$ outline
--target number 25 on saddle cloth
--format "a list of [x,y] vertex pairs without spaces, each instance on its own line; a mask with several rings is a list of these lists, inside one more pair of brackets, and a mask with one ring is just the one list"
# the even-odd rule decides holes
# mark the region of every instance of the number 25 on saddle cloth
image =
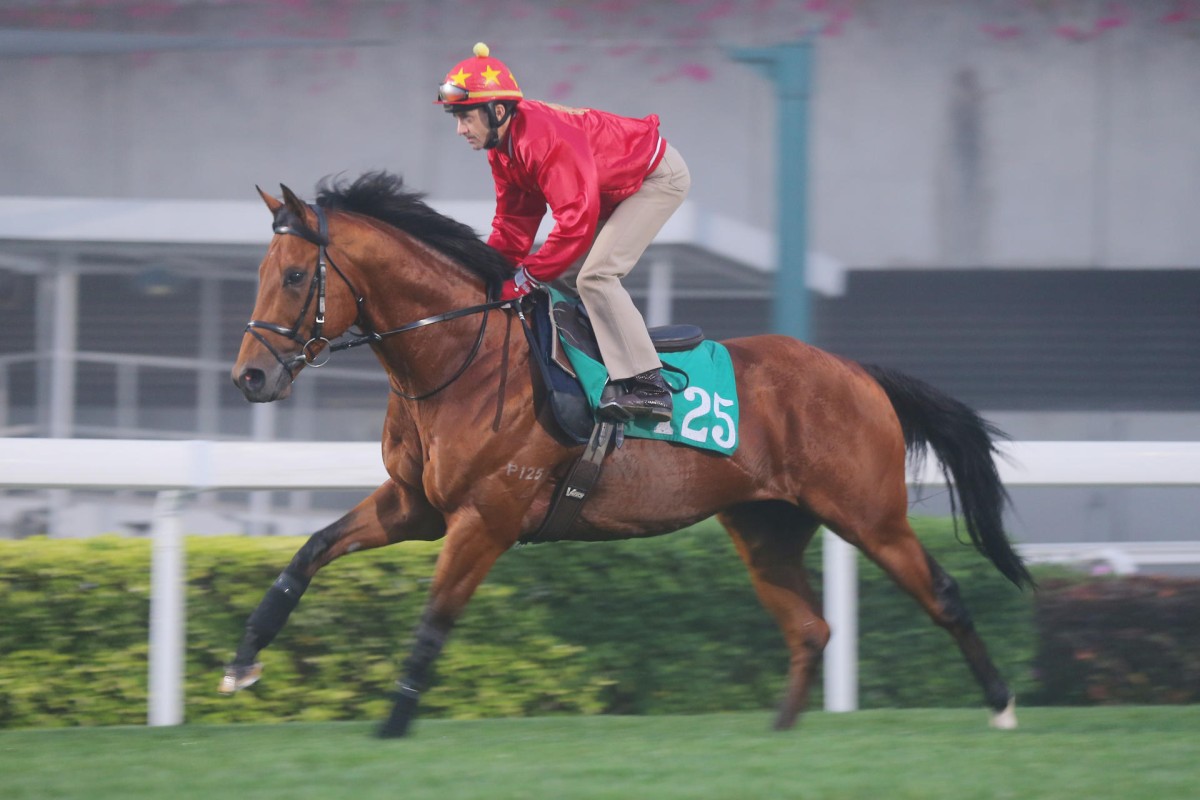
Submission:
[[[663,377],[673,390],[674,412],[671,422],[656,422],[649,420],[633,420],[625,424],[625,436],[663,440],[731,455],[737,450],[739,409],[734,372],[728,350],[720,343],[705,339],[692,350],[658,353],[664,365]],[[560,335],[559,342],[567,356],[593,409],[597,407],[601,393],[609,377],[604,364],[575,347]],[[552,291],[553,301],[563,301],[562,296]]]

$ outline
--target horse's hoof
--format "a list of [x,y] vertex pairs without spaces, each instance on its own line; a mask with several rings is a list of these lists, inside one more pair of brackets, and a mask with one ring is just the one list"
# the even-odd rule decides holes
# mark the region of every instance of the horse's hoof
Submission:
[[1017,718],[1015,712],[1015,696],[1012,696],[1004,709],[1000,711],[992,713],[989,723],[992,728],[1003,730],[1012,730],[1018,727]]
[[231,695],[242,689],[252,685],[258,681],[262,673],[262,665],[259,661],[247,666],[228,665],[219,685],[218,692],[223,695]]
[[380,726],[376,733],[377,738],[384,739],[393,739],[406,737],[408,733],[408,724],[400,725],[385,724]]
[[788,714],[781,714],[777,716],[772,725],[773,730],[778,732],[787,731],[793,729],[796,725],[799,713],[790,713]]

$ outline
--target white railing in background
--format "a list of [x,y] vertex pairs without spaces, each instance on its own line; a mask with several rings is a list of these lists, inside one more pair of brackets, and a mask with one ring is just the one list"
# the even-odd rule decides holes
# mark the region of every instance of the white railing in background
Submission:
[[1136,542],[1070,543],[1025,543],[1018,546],[1020,553],[1028,560],[1040,563],[1077,564],[1090,563],[1119,575],[1133,574],[1148,565],[1165,566],[1188,566],[1200,564],[1200,541],[1140,541]]
[[[153,537],[148,723],[169,726],[183,722],[184,543],[178,509],[190,494],[218,490],[373,489],[386,479],[378,443],[164,441],[0,438],[0,489],[158,490]],[[1200,486],[1200,442],[1014,442],[1001,445],[1000,475],[1006,486]],[[824,586],[826,615],[834,633],[825,656],[825,691],[827,711],[848,711],[857,708],[857,579],[854,549],[826,532]],[[1196,563],[1200,558],[1200,546],[1183,543],[1028,545],[1021,550],[1034,560],[1103,560],[1121,570],[1149,563]],[[910,476],[910,482],[933,486],[942,482],[936,462],[929,461],[920,475]]]

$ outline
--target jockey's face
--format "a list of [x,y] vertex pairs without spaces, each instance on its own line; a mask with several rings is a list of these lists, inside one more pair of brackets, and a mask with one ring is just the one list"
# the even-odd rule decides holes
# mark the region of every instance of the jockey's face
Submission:
[[488,138],[489,128],[486,112],[481,108],[474,108],[465,110],[452,112],[452,115],[456,121],[456,134],[464,137],[473,150],[479,150],[483,149]]

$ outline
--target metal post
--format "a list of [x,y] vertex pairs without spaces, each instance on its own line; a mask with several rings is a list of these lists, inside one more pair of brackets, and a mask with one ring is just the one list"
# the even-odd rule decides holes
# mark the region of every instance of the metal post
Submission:
[[9,426],[10,404],[9,375],[9,364],[0,361],[0,435],[8,435],[7,429]]
[[807,213],[809,98],[812,75],[811,42],[795,41],[768,47],[735,49],[730,53],[735,60],[748,64],[773,82],[777,99],[777,217],[778,265],[773,310],[773,331],[806,340],[810,334],[809,301],[806,283],[807,239]]
[[[301,441],[311,437],[312,432],[319,429],[321,425],[318,417],[316,399],[317,393],[328,379],[326,374],[317,369],[306,376],[307,384],[304,391],[295,392],[290,400],[293,404],[288,434],[288,438]],[[310,512],[312,508],[312,492],[308,490],[298,490],[287,493],[287,508],[294,513]],[[264,508],[261,513],[270,513],[270,508]]]
[[[78,312],[79,276],[73,259],[70,255],[61,257],[52,272],[38,277],[37,326],[40,340],[48,344],[43,348],[39,348],[41,360],[38,369],[38,388],[39,422],[46,436],[53,438],[70,438],[74,427],[75,382]],[[66,533],[63,517],[71,502],[71,492],[65,489],[50,489],[45,495],[48,508],[47,533],[52,536]]]
[[[271,511],[272,495],[271,491],[255,491],[250,493],[249,504],[250,520],[247,531],[252,535],[266,535],[270,533],[267,522]],[[267,403],[256,403],[252,409],[252,439],[259,442],[274,440],[276,425],[276,405]]]
[[224,376],[215,373],[203,366],[220,359],[220,326],[211,325],[211,320],[220,319],[220,281],[214,277],[205,277],[200,280],[200,306],[199,327],[197,333],[197,356],[202,363],[196,374],[197,383],[196,404],[197,431],[203,438],[214,439],[219,432],[219,391]]
[[52,278],[53,298],[51,302],[53,322],[53,327],[50,338],[51,346],[48,430],[48,435],[53,438],[68,438],[73,434],[74,416],[76,353],[77,339],[79,276],[72,264],[62,263]]
[[656,257],[649,264],[646,323],[649,327],[670,325],[672,316],[672,260],[667,257]]
[[116,380],[115,384],[116,406],[116,424],[122,436],[131,437],[136,436],[139,418],[138,384],[139,380],[139,368],[136,363],[124,361],[116,365]]
[[183,695],[186,591],[185,572],[185,549],[180,508],[183,498],[183,492],[173,490],[159,492],[155,503],[153,528],[149,649],[149,685],[148,726],[166,726],[183,724],[184,716]]
[[[131,437],[139,435],[137,430],[140,413],[138,397],[139,365],[131,361],[122,361],[115,366],[115,421],[121,437]],[[128,504],[133,502],[134,494],[129,489],[116,492],[115,501],[119,504]]]
[[825,710],[832,712],[845,712],[858,710],[858,698],[857,619],[858,615],[857,578],[857,557],[855,549],[833,533],[823,531],[823,588],[826,617],[833,633],[825,652],[824,670]]

